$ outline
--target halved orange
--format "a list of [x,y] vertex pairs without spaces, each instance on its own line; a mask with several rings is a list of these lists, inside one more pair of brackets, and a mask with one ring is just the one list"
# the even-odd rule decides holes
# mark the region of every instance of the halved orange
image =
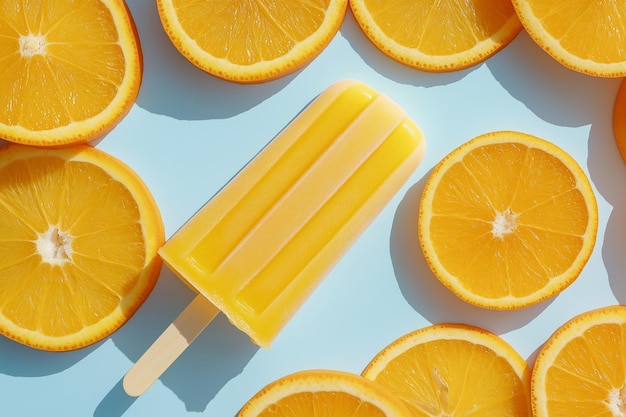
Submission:
[[35,3],[20,0],[4,3],[0,10],[0,122],[0,138],[23,144],[46,146],[54,146],[89,142],[100,138],[112,129],[130,110],[139,91],[142,74],[141,49],[132,18],[123,0],[82,0],[78,2],[42,0]]
[[425,185],[420,204],[418,224],[419,239],[426,261],[437,278],[463,300],[483,308],[510,309],[526,307],[558,294],[578,277],[593,251],[598,228],[598,208],[594,192],[585,172],[571,156],[551,142],[522,132],[500,131],[481,135],[456,148],[435,166]]
[[402,402],[383,387],[361,376],[343,371],[327,370],[306,370],[287,375],[269,384],[253,396],[242,408],[237,417],[268,417],[272,416],[315,417],[325,416],[368,417],[411,417],[409,411]]
[[157,251],[164,241],[164,229],[158,208],[150,192],[139,176],[120,160],[88,145],[78,145],[53,149],[11,144],[0,148],[0,279],[0,333],[16,341],[35,348],[56,351],[76,349],[96,342],[109,335],[127,321],[148,296],[156,282],[161,266]]
[[422,70],[435,72],[454,71],[470,67],[482,62],[499,51],[511,42],[521,30],[522,26],[509,0],[472,0],[468,1],[450,0],[439,1],[427,0],[350,0],[350,6],[358,23],[367,37],[384,53],[403,64]]
[[625,163],[626,161],[626,80],[623,80],[620,85],[614,104],[613,111],[613,130],[614,136],[618,150]]
[[626,414],[626,306],[606,306],[579,314],[557,329],[540,350],[536,359],[531,378],[532,404],[535,417],[555,417],[622,416]]
[[430,417],[449,416],[469,416],[530,417],[530,369],[518,352],[502,338],[481,328],[462,324],[450,324],[446,323],[425,327],[405,335],[391,343],[375,356],[362,373],[366,377],[389,389],[408,406],[414,416]]
[[285,76],[301,68],[321,53],[334,37],[342,23],[347,7],[348,0],[284,0],[280,1],[256,0],[156,0],[162,24],[171,41],[181,54],[198,67],[215,76],[238,83],[259,83]]
[[626,75],[626,49],[622,46],[626,45],[626,3],[618,1],[558,0],[511,0],[524,27],[531,37],[540,47],[561,64],[573,70],[590,75],[604,77],[621,77]]

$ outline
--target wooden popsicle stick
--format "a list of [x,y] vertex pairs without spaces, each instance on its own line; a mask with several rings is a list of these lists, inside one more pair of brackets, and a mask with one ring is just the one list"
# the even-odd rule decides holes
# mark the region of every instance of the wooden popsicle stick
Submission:
[[123,388],[128,395],[136,397],[144,393],[168,368],[209,324],[219,312],[219,309],[202,295],[197,295],[192,301],[164,331],[126,374],[123,380]]

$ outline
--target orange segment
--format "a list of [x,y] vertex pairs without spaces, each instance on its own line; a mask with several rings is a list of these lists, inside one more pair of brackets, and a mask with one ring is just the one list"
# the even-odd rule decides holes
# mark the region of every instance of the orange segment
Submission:
[[524,133],[502,131],[482,135],[456,148],[434,168],[425,186],[421,201],[418,224],[420,243],[427,262],[435,275],[459,297],[471,303],[485,308],[508,309],[525,307],[556,295],[577,278],[590,256],[595,244],[598,225],[598,209],[594,193],[586,174],[573,158],[552,143]]
[[560,63],[571,69],[594,76],[609,77],[620,77],[626,75],[626,51],[623,47],[626,42],[626,3],[617,1],[593,2],[586,0],[512,0],[513,4],[523,25],[529,34],[540,47]]
[[621,416],[626,413],[626,306],[608,306],[580,314],[561,326],[549,339],[540,350],[533,369],[531,383],[533,409],[535,417]]
[[0,149],[0,239],[0,333],[23,344],[46,350],[68,350],[83,347],[104,338],[125,323],[147,297],[157,280],[161,264],[156,252],[164,240],[163,224],[155,202],[142,180],[122,162],[103,152],[85,145],[54,149],[36,148],[19,145],[9,145]]
[[470,416],[530,417],[530,371],[525,361],[511,346],[498,336],[480,328],[459,324],[440,324],[423,328],[403,336],[384,348],[368,365],[363,372],[364,376],[388,388],[410,408],[413,416],[428,417],[451,416]]
[[323,370],[309,370],[294,373],[281,378],[269,384],[253,396],[243,407],[238,417],[296,416],[301,417],[337,416],[364,417],[410,417],[411,415],[403,403],[384,388],[361,376],[341,371]]
[[164,28],[176,48],[191,62],[208,73],[227,80],[242,83],[255,83],[273,80],[298,70],[319,54],[333,38],[341,25],[347,8],[347,0],[309,0],[304,2],[295,0],[270,1],[265,0],[157,0],[159,14]]
[[440,1],[426,0],[350,0],[350,6],[358,23],[368,38],[383,52],[401,63],[422,70],[438,72],[459,70],[478,64],[496,53],[510,43],[520,31],[522,27],[512,6],[510,0],[473,0],[469,1],[449,0]]
[[6,3],[0,10],[0,137],[13,142],[33,145],[52,146],[91,141],[99,138],[112,129],[130,110],[138,93],[142,74],[140,46],[131,16],[123,0],[86,0],[79,2],[44,0],[33,5],[25,0]]

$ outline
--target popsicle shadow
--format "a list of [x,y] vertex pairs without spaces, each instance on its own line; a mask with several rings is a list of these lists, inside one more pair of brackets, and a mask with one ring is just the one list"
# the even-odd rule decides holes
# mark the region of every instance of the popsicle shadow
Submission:
[[[242,340],[240,335],[230,335],[231,331],[226,327],[233,327],[222,317],[217,318],[194,342],[166,372],[161,378],[161,382],[172,390],[182,400],[188,412],[202,412],[227,382],[239,373],[258,349],[249,340]],[[101,402],[94,413],[94,417],[121,417],[132,405],[138,399],[127,395],[123,388],[123,382],[121,378]]]
[[417,227],[420,198],[429,174],[410,188],[398,206],[392,225],[390,240],[390,247],[393,267],[401,292],[410,305],[431,323],[464,323],[484,328],[498,334],[503,334],[523,326],[531,321],[543,311],[553,300],[548,300],[527,308],[511,311],[498,311],[485,309],[474,306],[460,299],[441,283],[428,267],[420,246]]
[[162,27],[155,1],[128,0],[127,3],[133,15],[142,46],[144,64],[142,86],[136,101],[137,105],[152,113],[168,116],[181,120],[200,120],[229,118],[252,108],[278,92],[288,84],[296,75],[296,73],[278,80],[256,85],[241,85],[219,79],[199,69],[185,58],[173,45]]
[[[159,382],[168,387],[184,403],[187,410],[191,412],[202,412],[227,382],[240,373],[259,348],[251,342],[247,336],[228,322],[224,315],[220,314],[210,324],[160,378]],[[140,311],[121,329],[113,337],[116,346],[130,358],[134,364],[139,358],[194,297],[195,293],[186,286],[170,271],[164,267],[157,286]],[[133,404],[136,398],[127,396],[122,387],[122,380],[124,375],[120,375],[120,380],[110,391],[98,406],[94,415],[111,417],[120,416]]]

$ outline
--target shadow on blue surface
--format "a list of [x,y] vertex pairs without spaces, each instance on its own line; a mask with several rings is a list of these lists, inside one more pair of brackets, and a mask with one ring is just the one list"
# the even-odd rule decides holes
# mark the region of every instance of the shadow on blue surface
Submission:
[[[247,336],[228,322],[224,315],[220,314],[158,380],[180,398],[188,411],[201,412],[222,388],[226,383],[239,374],[259,348],[251,342]],[[193,298],[194,294],[168,270],[164,267],[159,280],[159,284],[141,310],[119,331],[114,334],[112,338],[116,346],[135,363],[138,359]],[[120,384],[124,375],[120,375],[120,380],[102,400],[95,411],[94,416],[114,417],[123,415],[136,399],[127,395]]]
[[127,396],[122,386],[122,381],[120,380],[107,395],[97,407],[93,415],[95,417],[116,417],[124,415],[124,414],[136,400],[136,398]]
[[600,120],[611,113],[599,113],[607,110],[597,101],[606,99],[612,104],[612,97],[619,80],[593,77],[565,68],[536,45],[526,32],[522,31],[512,43],[498,54],[485,62],[494,77],[509,93],[513,97],[517,99],[539,117],[549,123],[569,127],[580,127]]
[[171,42],[161,25],[155,1],[129,0],[127,3],[133,15],[140,36],[144,61],[144,68],[142,86],[135,104],[152,113],[167,116],[181,120],[196,120],[219,119],[232,117],[252,108],[278,92],[294,78],[297,73],[271,82],[253,85],[241,85],[221,80],[199,69],[181,55]]
[[[428,266],[421,250],[417,233],[417,220],[419,209],[419,202],[428,174],[423,179],[411,187],[400,204],[393,222],[391,234],[391,251],[395,274],[404,297],[411,306],[430,322],[435,323],[460,322],[484,328],[498,334],[503,334],[523,326],[540,314],[551,301],[549,300],[527,308],[515,311],[498,311],[485,309],[474,306],[458,298],[437,279]],[[406,227],[410,223],[415,227]]]
[[[604,126],[610,126],[609,122],[602,125],[592,125],[588,146],[589,159],[588,164],[590,175],[599,194],[612,208],[607,221],[603,240],[599,237],[596,243],[596,251],[601,251],[603,264],[606,269],[611,290],[618,303],[626,305],[626,258],[625,254],[626,242],[626,193],[623,185],[626,178],[626,165],[618,151],[612,131]],[[610,117],[614,100],[614,94],[602,107],[606,113],[606,117]]]
[[[17,377],[38,377],[55,374],[69,368],[83,359],[96,349],[102,342],[78,350],[65,352],[53,352],[34,349],[16,342],[0,335],[0,352],[2,352],[2,358],[0,358],[0,373]],[[11,360],[6,360],[6,358],[11,358]]]

